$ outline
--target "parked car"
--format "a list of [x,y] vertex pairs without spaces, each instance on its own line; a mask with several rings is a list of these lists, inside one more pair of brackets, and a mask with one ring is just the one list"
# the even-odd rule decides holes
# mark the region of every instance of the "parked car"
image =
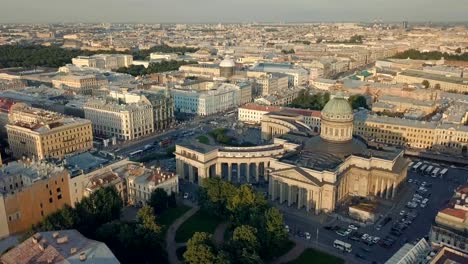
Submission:
[[304,234],[306,239],[309,240],[311,239],[311,236],[309,232],[305,232]]
[[351,224],[347,227],[352,230],[356,230],[359,228],[355,226],[356,225]]

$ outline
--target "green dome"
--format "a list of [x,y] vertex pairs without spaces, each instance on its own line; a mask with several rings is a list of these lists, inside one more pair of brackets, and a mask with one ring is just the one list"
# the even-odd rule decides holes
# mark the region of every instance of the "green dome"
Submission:
[[321,113],[322,113],[322,117],[324,117],[328,119],[335,119],[340,120],[345,119],[349,119],[353,117],[353,111],[351,106],[347,100],[342,96],[341,95],[337,95],[337,96],[330,100],[324,107]]

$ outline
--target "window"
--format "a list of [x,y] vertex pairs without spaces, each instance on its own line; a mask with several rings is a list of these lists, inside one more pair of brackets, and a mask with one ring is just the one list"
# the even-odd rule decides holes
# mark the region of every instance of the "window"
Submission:
[[61,188],[57,188],[57,192],[61,192]]
[[62,199],[62,195],[60,193],[57,197],[58,200],[61,200]]
[[53,198],[49,198],[49,203],[53,203]]

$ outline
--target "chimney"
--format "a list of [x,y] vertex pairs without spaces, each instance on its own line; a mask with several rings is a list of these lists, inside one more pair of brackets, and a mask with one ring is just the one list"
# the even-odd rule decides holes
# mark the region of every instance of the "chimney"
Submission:
[[70,254],[72,255],[76,253],[77,252],[77,248],[76,247],[72,247],[70,250]]
[[32,240],[34,244],[36,244],[41,240],[42,236],[40,233],[36,233],[35,236],[34,234]]
[[62,236],[64,237],[57,238],[57,243],[59,244],[63,244],[67,242],[68,242],[68,236]]
[[55,232],[52,234],[53,238],[57,238],[59,236],[59,232]]
[[79,258],[81,262],[82,260],[82,262],[86,260],[87,258],[87,257],[85,252],[81,252]]

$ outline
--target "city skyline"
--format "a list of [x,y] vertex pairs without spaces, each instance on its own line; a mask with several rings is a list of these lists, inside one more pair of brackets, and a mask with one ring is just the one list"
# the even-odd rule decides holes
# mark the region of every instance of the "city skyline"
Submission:
[[[463,11],[468,9],[468,1],[449,0],[444,2],[433,3],[429,6],[424,5],[428,2],[421,0],[415,0],[410,2],[399,0],[390,2],[381,0],[374,1],[362,0],[353,1],[352,5],[346,4],[336,0],[328,1],[321,0],[311,3],[301,0],[291,2],[258,0],[254,2],[243,0],[231,2],[209,0],[193,1],[161,1],[139,0],[134,1],[124,0],[102,0],[98,2],[87,0],[76,2],[57,2],[50,0],[35,2],[21,0],[3,3],[0,12],[0,23],[44,23],[79,22],[98,23],[102,22],[121,23],[226,23],[253,22],[371,22],[378,19],[384,22],[399,21],[421,22],[425,21],[442,22],[461,22],[466,19]],[[420,9],[425,8],[419,12],[413,12]]]

